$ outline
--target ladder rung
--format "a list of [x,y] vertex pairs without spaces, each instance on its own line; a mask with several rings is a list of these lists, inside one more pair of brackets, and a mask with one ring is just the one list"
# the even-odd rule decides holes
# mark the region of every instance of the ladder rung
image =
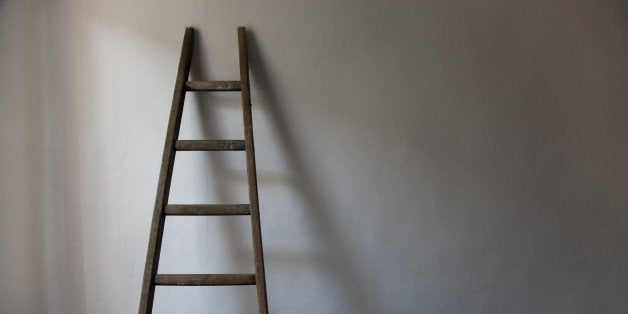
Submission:
[[191,205],[174,204],[170,205],[167,205],[165,209],[165,214],[168,215],[191,216],[197,215],[204,216],[202,215],[209,216],[236,215],[250,215],[250,208],[249,204],[208,205]]
[[245,144],[244,140],[178,140],[175,145],[175,149],[179,151],[241,151],[245,150]]
[[178,286],[222,286],[245,285],[256,285],[255,274],[187,274],[183,275],[161,274],[156,274],[154,282],[155,285]]
[[241,91],[241,81],[186,81],[186,89],[189,91]]

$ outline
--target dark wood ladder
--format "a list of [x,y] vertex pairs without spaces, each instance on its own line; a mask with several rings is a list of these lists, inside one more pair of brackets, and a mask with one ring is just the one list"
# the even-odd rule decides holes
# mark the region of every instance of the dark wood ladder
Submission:
[[[240,73],[240,81],[188,81],[194,42],[194,28],[188,27],[185,31],[166,136],[149,240],[139,308],[139,314],[152,313],[155,289],[157,285],[176,286],[211,286],[256,285],[259,313],[268,313],[262,242],[258,201],[257,181],[254,148],[249,81],[249,76],[245,27],[238,27],[238,42]],[[251,215],[252,238],[255,266],[255,274],[157,274],[165,222],[165,218],[170,215],[206,216],[227,215]],[[249,193],[249,204],[203,205],[188,205],[168,204],[172,175],[176,151],[245,151]],[[185,97],[186,93],[194,91],[241,91],[244,128],[244,140],[178,140]]]

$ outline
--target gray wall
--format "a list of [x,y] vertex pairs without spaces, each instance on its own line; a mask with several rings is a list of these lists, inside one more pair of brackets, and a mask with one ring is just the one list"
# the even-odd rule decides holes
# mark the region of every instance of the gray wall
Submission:
[[44,148],[42,121],[41,67],[40,52],[42,48],[42,36],[39,22],[41,10],[33,1],[0,1],[0,313],[38,313],[44,304],[43,299],[44,290],[40,288],[40,280],[43,274],[43,253],[44,248],[42,211],[44,205],[42,201],[44,192],[42,183],[44,168],[42,155]]
[[[262,222],[270,309],[275,313],[628,313],[628,265],[628,66],[627,5],[622,1],[73,1],[0,1],[0,313],[133,313],[137,307],[164,134],[184,26],[196,26],[198,39],[192,73],[194,79],[237,80],[236,25],[248,26]],[[160,273],[212,273],[253,272],[249,220],[232,218],[172,218],[167,221]],[[247,202],[243,154],[237,153],[182,153],[177,157],[171,203]],[[253,313],[256,306],[254,287],[159,288],[156,295],[155,313]],[[181,139],[242,137],[238,95],[212,94],[187,97]]]

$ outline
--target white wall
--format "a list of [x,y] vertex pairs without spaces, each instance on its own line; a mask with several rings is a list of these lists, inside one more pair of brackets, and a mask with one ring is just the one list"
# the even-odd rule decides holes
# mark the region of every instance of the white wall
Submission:
[[[184,27],[197,27],[197,42],[192,74],[194,79],[225,80],[238,78],[236,27],[244,24],[249,31],[253,107],[269,303],[272,313],[628,313],[628,192],[628,120],[626,6],[622,1],[77,1],[4,1],[0,1],[0,173],[0,313],[133,313],[137,307],[165,129]],[[164,273],[253,272],[249,222],[242,218],[168,218],[160,269]],[[175,169],[171,203],[247,202],[243,153],[229,153],[179,153]],[[155,313],[254,313],[256,304],[254,287],[159,288],[156,295]],[[187,98],[181,139],[242,137],[238,95],[193,95]]]

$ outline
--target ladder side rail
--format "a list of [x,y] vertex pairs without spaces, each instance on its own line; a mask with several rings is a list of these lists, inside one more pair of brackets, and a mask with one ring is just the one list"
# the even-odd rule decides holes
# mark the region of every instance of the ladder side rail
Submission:
[[250,217],[251,217],[253,248],[254,254],[256,283],[259,313],[262,314],[268,314],[268,309],[265,276],[262,241],[259,210],[255,156],[252,121],[248,62],[246,42],[246,32],[244,27],[238,27],[238,43],[241,86],[243,116],[247,171],[249,191]]
[[138,314],[150,314],[152,310],[155,288],[155,278],[158,269],[165,218],[164,211],[168,201],[173,170],[176,151],[175,146],[179,133],[186,91],[186,85],[189,75],[194,43],[194,29],[191,27],[186,27],[178,69],[168,126],[165,141],[162,161],[156,195],[156,199],[155,204],[150,232],[145,269],[142,285],[141,297]]

